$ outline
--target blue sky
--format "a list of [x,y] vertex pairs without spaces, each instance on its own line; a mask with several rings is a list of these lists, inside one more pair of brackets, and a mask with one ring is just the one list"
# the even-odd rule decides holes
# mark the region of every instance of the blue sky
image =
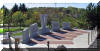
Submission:
[[86,8],[89,3],[95,3],[95,4],[99,2],[100,0],[0,0],[0,8],[4,5],[9,9],[11,9],[16,2],[19,6],[19,3],[25,3],[26,7],[30,8],[33,7],[55,7],[55,4],[53,3],[56,3],[56,7],[68,7],[69,6],[81,8]]
[[[34,7],[66,7],[70,6],[80,8],[86,8],[87,7],[89,3],[56,3],[56,6],[55,5],[54,3],[25,3],[26,7],[30,8]],[[5,4],[4,5],[9,9],[11,9],[15,3],[7,3]],[[19,5],[20,5],[20,3],[16,3]],[[95,2],[95,4],[96,4],[96,3]]]

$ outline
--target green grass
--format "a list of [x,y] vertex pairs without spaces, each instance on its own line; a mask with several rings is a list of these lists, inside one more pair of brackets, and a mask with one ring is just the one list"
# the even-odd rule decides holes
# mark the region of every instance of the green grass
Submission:
[[0,33],[3,33],[3,28],[0,28]]
[[[7,32],[9,30],[7,29],[0,28],[0,33]],[[22,35],[22,32],[18,32],[20,33],[12,34],[12,36],[18,36]],[[21,30],[18,28],[11,28],[10,31],[16,31]],[[24,28],[20,29],[22,30],[24,29]]]
[[[10,28],[9,31],[11,31],[11,32],[20,30],[20,28]],[[8,32],[8,29],[4,29],[4,32]],[[23,30],[22,28],[21,30]]]
[[18,36],[22,35],[22,32],[18,32],[20,33],[12,34],[12,36]]
[[[9,30],[10,32],[19,31],[21,29],[19,28],[10,28]],[[5,29],[1,28],[0,31],[0,33],[8,32],[8,29]],[[24,28],[21,28],[22,31]]]

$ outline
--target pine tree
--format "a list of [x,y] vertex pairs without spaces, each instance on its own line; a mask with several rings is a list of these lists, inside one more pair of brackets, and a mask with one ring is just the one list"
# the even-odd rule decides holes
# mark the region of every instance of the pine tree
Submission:
[[96,38],[100,39],[100,6],[99,5],[95,5],[91,3],[90,3],[87,8],[86,11],[86,16],[88,19],[89,24],[93,27],[91,27],[92,29],[96,26],[97,26],[98,36],[97,34],[98,37]]
[[20,11],[24,13],[25,11],[26,13],[27,9],[24,3],[22,4],[20,4],[19,9]]
[[[20,4],[19,9],[23,14],[27,11],[27,9],[24,3],[22,4]],[[21,29],[21,25],[23,21],[23,19],[19,18],[20,25],[20,29]]]
[[91,28],[95,27],[96,25],[97,27],[97,21],[98,23],[97,19],[98,19],[96,11],[96,6],[93,6],[95,5],[91,3],[87,6],[86,11],[86,16],[88,19],[89,24],[91,24]]
[[14,13],[19,10],[18,6],[15,2],[15,4],[11,10],[13,14]]

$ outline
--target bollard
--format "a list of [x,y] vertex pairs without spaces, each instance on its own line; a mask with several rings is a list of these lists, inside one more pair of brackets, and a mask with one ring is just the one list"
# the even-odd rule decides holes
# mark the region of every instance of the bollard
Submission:
[[97,30],[97,25],[95,29],[96,29],[96,36],[97,38],[97,33],[98,35]]
[[90,42],[90,33],[88,33],[88,46]]
[[97,25],[95,28],[95,35],[97,39]]
[[92,31],[92,43],[94,39],[94,28]]
[[95,28],[95,37],[96,35],[96,26]]
[[93,36],[92,38],[93,33],[93,30],[91,30],[91,43],[92,41]]
[[49,41],[47,42],[48,50],[49,51]]

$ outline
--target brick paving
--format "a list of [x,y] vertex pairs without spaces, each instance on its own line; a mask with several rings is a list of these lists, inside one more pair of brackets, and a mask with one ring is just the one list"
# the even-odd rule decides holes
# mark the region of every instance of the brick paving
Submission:
[[48,40],[50,43],[51,44],[74,44],[72,41],[72,40],[80,35],[84,34],[88,34],[88,32],[80,30],[69,31],[67,30],[62,30],[59,32],[54,32],[47,34],[38,36],[41,38],[39,39],[45,38],[42,40],[37,40],[37,38],[33,39],[32,37],[31,41],[32,43],[41,44],[47,44]]

